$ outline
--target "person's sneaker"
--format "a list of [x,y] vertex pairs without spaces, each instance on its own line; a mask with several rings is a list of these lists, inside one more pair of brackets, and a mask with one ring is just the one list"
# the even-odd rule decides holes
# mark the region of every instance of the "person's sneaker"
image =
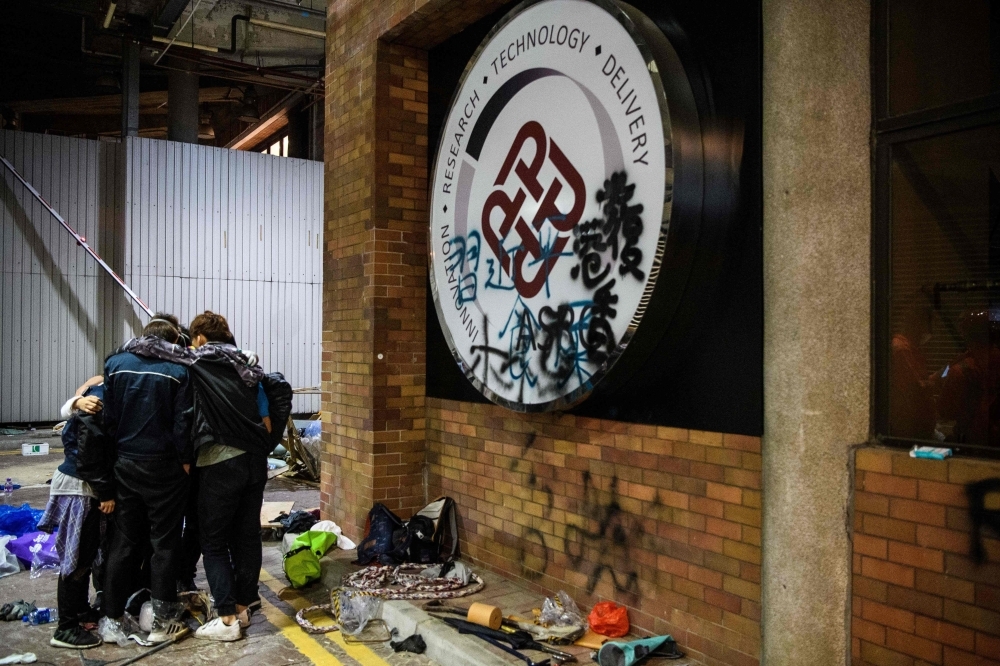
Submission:
[[239,620],[231,625],[226,625],[221,618],[217,618],[200,627],[195,632],[195,638],[219,641],[235,641],[241,639],[241,628]]
[[238,623],[241,628],[245,628],[249,627],[250,623],[250,619],[251,615],[249,609],[245,609],[237,613],[237,617]]
[[77,625],[63,629],[57,629],[49,642],[51,646],[56,647],[72,649],[87,649],[96,647],[102,644],[102,640],[90,632]]
[[189,632],[189,628],[181,621],[174,619],[166,620],[154,619],[153,627],[148,636],[148,641],[155,644],[178,639]]

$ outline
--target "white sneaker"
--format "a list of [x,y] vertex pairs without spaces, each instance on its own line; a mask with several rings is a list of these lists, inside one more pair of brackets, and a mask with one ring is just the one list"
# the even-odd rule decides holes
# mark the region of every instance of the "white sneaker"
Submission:
[[231,625],[226,625],[221,618],[217,618],[200,627],[195,632],[195,637],[203,639],[221,641],[235,641],[240,639],[242,635],[239,621],[235,622]]
[[151,643],[156,644],[165,642],[174,639],[178,639],[189,632],[188,626],[176,619],[166,620],[157,620],[154,621],[153,629],[149,634],[147,640]]

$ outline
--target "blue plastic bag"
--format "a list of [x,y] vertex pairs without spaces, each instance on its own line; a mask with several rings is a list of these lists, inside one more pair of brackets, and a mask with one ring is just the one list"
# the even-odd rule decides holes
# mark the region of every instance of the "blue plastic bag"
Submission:
[[0,536],[9,535],[20,537],[29,532],[35,531],[38,522],[43,514],[42,510],[33,509],[26,503],[19,507],[4,505],[0,505]]

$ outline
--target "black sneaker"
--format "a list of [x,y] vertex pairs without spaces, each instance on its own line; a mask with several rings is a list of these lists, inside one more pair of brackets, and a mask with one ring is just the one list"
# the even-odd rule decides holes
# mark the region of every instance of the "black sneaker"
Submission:
[[78,625],[63,629],[57,629],[50,641],[50,646],[72,649],[87,649],[96,647],[102,644],[101,639]]

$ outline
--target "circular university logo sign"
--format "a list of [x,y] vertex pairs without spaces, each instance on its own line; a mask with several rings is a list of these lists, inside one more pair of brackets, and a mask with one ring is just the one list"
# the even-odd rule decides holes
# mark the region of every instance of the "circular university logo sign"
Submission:
[[444,126],[433,173],[430,230],[430,281],[439,319],[457,362],[473,384],[492,401],[518,411],[562,409],[583,400],[623,353],[643,315],[658,277],[669,219],[673,173],[669,118],[657,63],[639,29],[622,9],[606,0],[546,0],[521,4],[495,27],[467,67]]

